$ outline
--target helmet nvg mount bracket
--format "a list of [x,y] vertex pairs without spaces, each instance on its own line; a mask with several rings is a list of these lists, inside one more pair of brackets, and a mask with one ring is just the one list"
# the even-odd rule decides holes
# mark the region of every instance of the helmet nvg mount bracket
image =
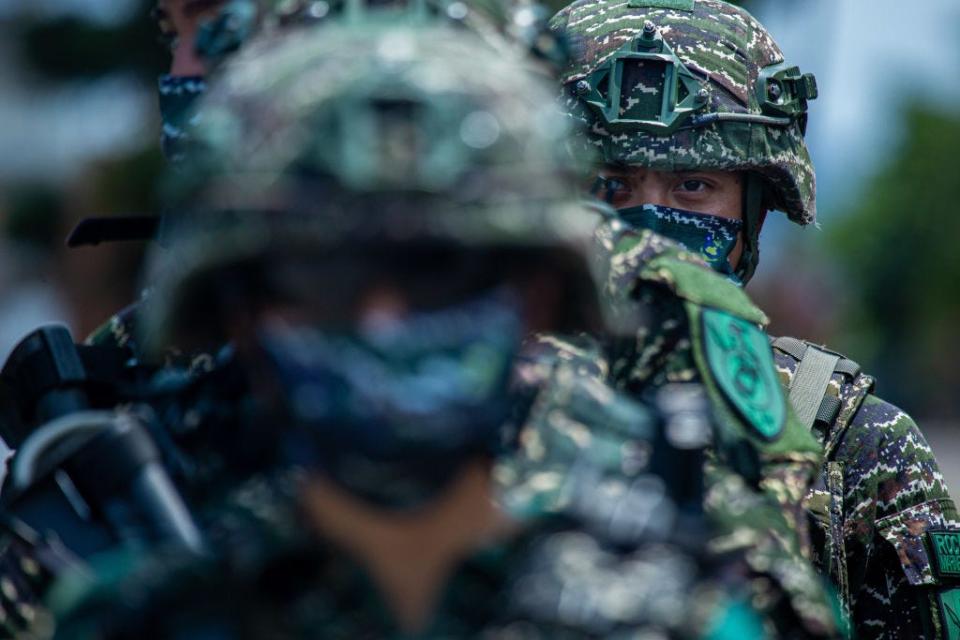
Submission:
[[[690,72],[665,41],[652,21],[646,21],[640,37],[626,44],[602,67],[576,85],[576,92],[601,118],[610,131],[634,128],[658,135],[668,135],[685,123],[692,114],[707,105],[707,93],[698,79]],[[641,96],[633,96],[626,88],[625,76],[634,79]],[[646,81],[653,81],[653,86],[647,85]]]

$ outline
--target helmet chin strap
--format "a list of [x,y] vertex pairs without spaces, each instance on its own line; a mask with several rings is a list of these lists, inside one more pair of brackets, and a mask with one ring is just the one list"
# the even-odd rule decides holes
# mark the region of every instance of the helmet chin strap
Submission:
[[759,175],[752,172],[746,172],[743,199],[743,230],[744,248],[736,269],[736,274],[745,286],[752,277],[759,262],[759,239],[764,209],[765,180]]

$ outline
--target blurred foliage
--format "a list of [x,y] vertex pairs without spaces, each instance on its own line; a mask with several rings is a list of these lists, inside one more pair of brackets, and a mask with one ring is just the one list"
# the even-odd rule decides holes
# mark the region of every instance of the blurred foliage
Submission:
[[140,214],[157,213],[159,206],[156,189],[159,176],[166,166],[158,145],[154,144],[134,152],[99,163],[92,178],[92,199],[104,209],[95,214]]
[[853,212],[838,221],[828,240],[849,278],[853,300],[849,300],[846,342],[860,358],[872,357],[882,382],[881,394],[907,407],[922,406],[941,417],[960,418],[960,375],[957,371],[960,358],[960,257],[957,250],[960,237],[960,173],[955,162],[960,145],[960,118],[917,105],[906,108],[904,138],[886,166],[866,186]]
[[64,216],[64,201],[59,191],[43,183],[21,184],[6,193],[3,204],[4,216],[2,232],[4,237],[37,249],[52,250],[63,240],[60,236],[61,222]]
[[157,27],[149,14],[155,0],[142,0],[142,9],[133,13],[133,19],[126,23],[111,27],[104,27],[73,17],[60,18],[55,20],[25,23],[20,29],[19,39],[24,58],[36,73],[54,80],[61,79],[89,78],[119,71],[131,71],[143,77],[157,76],[167,63],[168,55],[158,43]]
[[[58,289],[57,295],[65,300],[75,335],[83,336],[136,297],[136,280],[145,246],[141,243],[107,243],[95,247],[67,250],[64,240],[69,231],[82,217],[158,212],[155,184],[164,165],[157,143],[157,134],[144,137],[142,147],[129,152],[115,152],[89,159],[64,181],[52,183],[42,175],[36,181],[46,186],[30,184],[11,189],[0,204],[3,215],[1,233],[20,243],[43,249],[41,267],[51,272],[47,284]],[[82,85],[94,78],[118,74],[135,75],[148,87],[169,66],[169,53],[158,42],[158,31],[149,13],[156,0],[142,0],[127,22],[107,25],[85,20],[80,16],[42,19],[35,16],[11,24],[7,32],[13,39],[27,84],[55,86],[61,84]]]

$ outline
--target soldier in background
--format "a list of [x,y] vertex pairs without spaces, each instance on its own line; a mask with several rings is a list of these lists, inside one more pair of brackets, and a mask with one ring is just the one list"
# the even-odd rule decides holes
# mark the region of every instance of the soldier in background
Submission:
[[[808,101],[816,97],[816,80],[788,64],[769,33],[744,10],[716,0],[683,1],[637,0],[626,4],[592,0],[578,0],[554,17],[554,29],[568,38],[574,59],[564,77],[563,98],[571,114],[585,124],[584,155],[598,158],[592,192],[616,208],[625,225],[657,231],[680,242],[737,283],[747,283],[759,262],[759,231],[769,210],[780,209],[801,226],[815,221],[815,175],[804,141]],[[958,637],[960,626],[954,612],[960,595],[952,560],[960,524],[932,452],[911,417],[872,394],[875,380],[844,356],[793,338],[778,338],[772,341],[780,378],[801,421],[817,437],[826,458],[818,482],[807,498],[819,568],[833,580],[859,637]],[[612,375],[624,388],[644,384],[652,375],[674,380],[677,373],[651,364],[650,355],[628,351],[612,366]]]

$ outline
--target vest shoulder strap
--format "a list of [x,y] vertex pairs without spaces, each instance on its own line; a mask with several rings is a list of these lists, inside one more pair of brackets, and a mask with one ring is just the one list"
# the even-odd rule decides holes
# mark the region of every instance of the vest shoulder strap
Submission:
[[851,383],[861,374],[861,368],[857,363],[841,354],[793,337],[779,337],[771,339],[771,345],[774,349],[790,356],[798,362],[792,374],[788,389],[788,397],[801,422],[808,428],[812,428],[819,423],[829,429],[838,418],[842,407],[842,393],[828,393],[830,384],[836,374],[840,374],[842,383]]

